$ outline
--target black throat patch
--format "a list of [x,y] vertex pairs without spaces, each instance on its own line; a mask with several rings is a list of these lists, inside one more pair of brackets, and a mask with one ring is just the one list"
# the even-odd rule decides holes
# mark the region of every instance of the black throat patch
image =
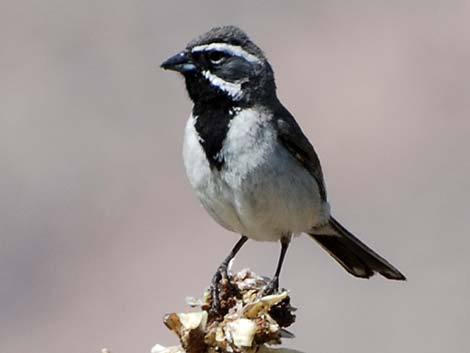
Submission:
[[230,122],[237,113],[239,108],[235,107],[233,102],[224,99],[222,100],[216,100],[212,102],[196,103],[193,109],[193,115],[196,119],[195,128],[199,136],[200,143],[203,148],[207,158],[211,167],[220,170],[224,164],[224,160],[220,153],[225,139],[229,129]]

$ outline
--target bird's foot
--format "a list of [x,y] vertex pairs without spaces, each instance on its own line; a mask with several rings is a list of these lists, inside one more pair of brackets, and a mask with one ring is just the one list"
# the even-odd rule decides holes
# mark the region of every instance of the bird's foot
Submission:
[[228,272],[227,267],[223,263],[217,270],[213,277],[212,278],[210,288],[210,292],[212,299],[212,305],[210,311],[214,314],[218,313],[220,310],[220,290],[219,286],[222,279],[228,279]]
[[230,278],[228,273],[228,269],[226,264],[222,264],[218,268],[211,281],[210,292],[212,300],[212,304],[209,313],[213,318],[222,317],[228,310],[226,303],[223,301],[231,296],[235,296],[237,292],[235,286],[231,283]]
[[266,285],[261,293],[261,296],[265,296],[274,294],[278,292],[279,290],[279,281],[278,277],[275,277]]

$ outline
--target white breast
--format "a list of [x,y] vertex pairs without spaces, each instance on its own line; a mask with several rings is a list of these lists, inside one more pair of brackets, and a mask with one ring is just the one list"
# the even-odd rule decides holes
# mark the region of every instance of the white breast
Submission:
[[211,169],[197,135],[194,124],[196,118],[190,117],[186,126],[183,153],[184,161],[188,178],[203,206],[218,223],[230,230],[257,240],[279,240],[281,236],[304,232],[319,224],[325,223],[329,215],[329,206],[321,200],[318,187],[313,177],[279,144],[275,131],[269,122],[270,116],[255,110],[243,110],[233,118],[220,155],[226,162],[221,170]]

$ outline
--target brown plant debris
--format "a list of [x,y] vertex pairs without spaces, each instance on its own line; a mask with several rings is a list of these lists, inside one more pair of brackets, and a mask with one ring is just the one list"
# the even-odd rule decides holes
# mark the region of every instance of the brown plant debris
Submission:
[[251,353],[263,351],[268,352],[273,351],[265,345],[280,344],[283,337],[293,337],[285,328],[295,321],[294,309],[290,304],[290,298],[286,289],[272,295],[262,296],[263,289],[269,283],[269,279],[258,276],[250,270],[246,269],[230,277],[230,282],[221,283],[221,311],[215,315],[209,315],[209,309],[213,301],[208,290],[201,301],[189,299],[189,304],[194,307],[198,306],[201,310],[196,312],[186,313],[173,313],[165,316],[164,323],[171,330],[176,333],[181,343],[181,348],[173,347],[167,348],[157,345],[152,349],[152,353],[174,353],[178,352],[195,353],[240,353],[244,352]]

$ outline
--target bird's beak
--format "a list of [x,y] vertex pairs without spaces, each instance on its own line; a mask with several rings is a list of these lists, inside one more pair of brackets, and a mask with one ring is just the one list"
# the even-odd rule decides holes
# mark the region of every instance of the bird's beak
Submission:
[[162,63],[160,67],[166,70],[171,70],[183,73],[193,71],[197,68],[193,62],[192,62],[188,52],[187,51],[183,51],[171,57]]

